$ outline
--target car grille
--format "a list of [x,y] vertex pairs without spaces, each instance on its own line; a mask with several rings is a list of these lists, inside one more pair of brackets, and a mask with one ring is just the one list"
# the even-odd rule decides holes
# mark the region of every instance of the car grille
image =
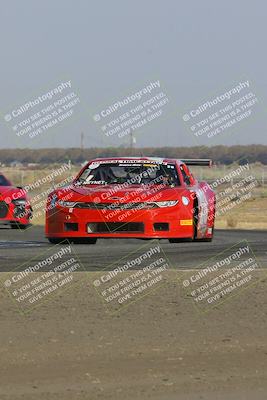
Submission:
[[105,203],[81,202],[77,202],[74,207],[76,208],[85,209],[110,210],[108,211],[117,210],[121,210],[140,209],[157,208],[156,204],[152,202],[150,203],[141,202],[131,203]]
[[16,206],[14,210],[14,217],[20,219],[18,218],[23,218],[27,217],[27,210],[26,210],[24,205],[20,205],[22,206]]
[[87,232],[90,233],[122,233],[126,232],[135,233],[143,233],[144,231],[144,225],[143,223],[133,222],[124,223],[118,222],[111,222],[107,223],[101,222],[96,222],[92,223],[88,223],[87,226]]
[[7,216],[9,207],[8,204],[3,201],[0,201],[0,218],[5,218]]

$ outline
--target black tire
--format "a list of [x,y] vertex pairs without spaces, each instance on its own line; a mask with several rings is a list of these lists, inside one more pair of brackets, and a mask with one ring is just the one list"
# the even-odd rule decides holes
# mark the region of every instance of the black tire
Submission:
[[11,224],[11,229],[19,229],[19,226],[16,224]]
[[65,240],[64,238],[47,238],[50,243],[53,244],[59,244]]
[[67,241],[72,243],[75,244],[96,244],[97,240],[97,238],[57,238],[47,237],[48,241],[52,244],[59,244]]
[[11,229],[18,229],[23,230],[28,229],[26,228],[30,225],[25,225],[17,223],[13,223],[12,225],[11,223]]
[[181,243],[188,242],[192,242],[192,238],[172,238],[167,240],[169,240],[169,243]]
[[204,238],[194,239],[195,242],[212,242],[213,238],[213,237],[209,238]]
[[197,239],[198,242],[212,242],[214,233],[214,226],[213,224],[212,231],[212,236],[209,238],[205,238]]
[[96,244],[97,240],[97,238],[74,238],[72,239],[68,239],[74,244]]

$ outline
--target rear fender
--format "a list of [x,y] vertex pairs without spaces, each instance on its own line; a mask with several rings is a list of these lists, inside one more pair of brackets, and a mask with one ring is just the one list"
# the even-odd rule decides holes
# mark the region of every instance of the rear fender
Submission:
[[209,228],[212,228],[214,224],[215,214],[215,195],[213,191],[210,187],[206,182],[200,182],[198,186],[195,191],[195,195],[197,206],[197,210],[194,211],[197,212],[197,221],[196,234],[196,238],[202,238],[210,235]]

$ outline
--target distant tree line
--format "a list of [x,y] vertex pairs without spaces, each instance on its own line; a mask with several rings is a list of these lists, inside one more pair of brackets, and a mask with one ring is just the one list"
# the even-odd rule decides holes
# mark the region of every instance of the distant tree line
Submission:
[[70,148],[66,149],[60,148],[32,149],[0,149],[0,164],[9,164],[15,161],[26,163],[51,164],[70,161],[78,165],[87,160],[98,157],[127,156],[147,156],[177,158],[210,158],[218,164],[230,164],[234,162],[241,164],[248,162],[252,163],[259,162],[263,164],[267,164],[267,145],[226,146],[220,145],[211,147],[204,146],[188,147],[166,147],[128,148],[117,147],[103,148],[90,148],[86,149],[74,148]]

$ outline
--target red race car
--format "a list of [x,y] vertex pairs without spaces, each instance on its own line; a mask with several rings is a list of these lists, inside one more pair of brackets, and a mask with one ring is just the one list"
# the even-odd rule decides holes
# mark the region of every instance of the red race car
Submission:
[[29,224],[32,217],[32,209],[28,198],[25,191],[22,187],[15,187],[4,175],[0,173],[0,225],[10,225],[14,229],[25,229]]
[[215,194],[206,182],[198,182],[187,167],[191,165],[211,166],[211,160],[182,160],[146,157],[124,157],[122,158],[102,158],[92,160],[85,165],[71,185],[54,190],[48,197],[46,212],[46,236],[51,243],[58,243],[66,239],[74,243],[96,243],[97,238],[113,238],[168,239],[172,243],[188,240],[193,241],[211,241],[213,236],[215,209]]

